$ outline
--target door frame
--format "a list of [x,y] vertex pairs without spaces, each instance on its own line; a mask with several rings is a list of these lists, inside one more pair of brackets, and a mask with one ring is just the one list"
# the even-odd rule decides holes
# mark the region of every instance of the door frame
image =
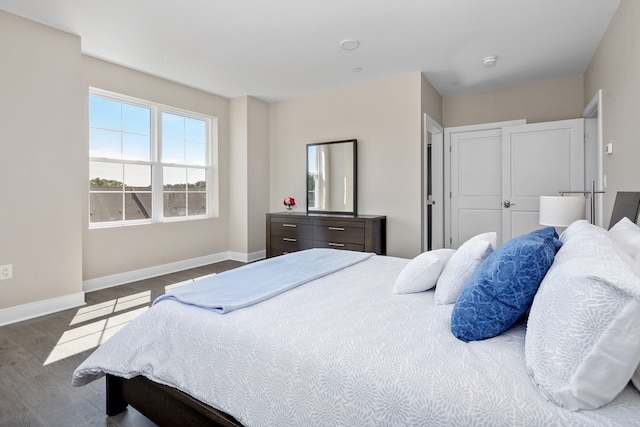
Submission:
[[[422,163],[422,189],[421,193],[422,219],[422,233],[421,252],[427,251],[429,247],[435,249],[444,247],[444,224],[443,183],[443,127],[426,113],[423,113]],[[429,178],[431,176],[431,199],[428,198]],[[431,217],[429,217],[429,206],[431,210]],[[429,162],[429,145],[431,149]],[[429,245],[429,237],[431,237],[431,245]],[[431,236],[428,235],[431,229]]]
[[471,132],[488,130],[501,129],[508,126],[514,126],[527,124],[526,119],[520,119],[516,120],[506,121],[444,128],[444,154],[443,158],[444,170],[444,195],[449,195],[444,197],[443,229],[444,231],[444,247],[451,248],[452,244],[452,233],[451,228],[452,224],[451,217],[451,198],[452,194],[451,183],[451,138],[453,134],[460,133]]
[[[603,108],[602,104],[603,100],[602,90],[599,89],[583,111],[582,117],[585,119],[595,119],[596,127],[596,139],[595,144],[585,141],[585,175],[584,190],[591,190],[591,181],[595,179],[595,191],[604,191],[606,187],[606,180],[603,169],[603,155],[604,151],[603,136]],[[595,207],[596,225],[607,228],[605,224],[604,216],[604,194],[595,194]],[[595,171],[595,176],[589,177],[587,171]],[[585,136],[586,134],[586,122],[585,124]],[[590,161],[591,164],[586,164]]]

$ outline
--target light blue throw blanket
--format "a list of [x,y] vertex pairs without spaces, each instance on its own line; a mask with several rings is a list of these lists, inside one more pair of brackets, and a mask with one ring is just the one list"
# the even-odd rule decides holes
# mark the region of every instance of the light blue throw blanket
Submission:
[[166,299],[170,299],[208,309],[221,314],[256,304],[303,284],[340,270],[365,260],[375,254],[331,249],[310,249],[280,256],[257,262],[232,270],[195,280],[192,284],[186,285],[156,299],[154,305]]

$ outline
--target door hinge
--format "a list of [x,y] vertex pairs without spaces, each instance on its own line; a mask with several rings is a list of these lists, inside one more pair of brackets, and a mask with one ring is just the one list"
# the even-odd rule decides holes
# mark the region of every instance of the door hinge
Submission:
[[452,192],[450,192],[450,198],[452,198]]

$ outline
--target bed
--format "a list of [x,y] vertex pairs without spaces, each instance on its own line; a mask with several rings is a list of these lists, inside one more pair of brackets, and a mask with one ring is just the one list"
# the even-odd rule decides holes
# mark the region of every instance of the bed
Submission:
[[[373,254],[334,271],[300,282],[254,304],[245,305],[224,314],[166,297],[99,347],[74,373],[72,383],[78,387],[106,375],[107,415],[115,415],[131,405],[159,425],[286,426],[310,425],[529,426],[573,425],[588,426],[640,426],[640,393],[631,380],[640,361],[640,272],[634,271],[634,246],[620,250],[607,231],[583,222],[571,226],[544,275],[533,303],[505,331],[486,339],[464,341],[452,334],[452,320],[465,294],[454,304],[436,304],[438,285],[427,290],[396,293],[400,276],[425,277],[417,261]],[[633,325],[616,335],[623,343],[611,341],[612,351],[625,355],[615,363],[605,363],[604,375],[616,380],[601,396],[588,395],[601,385],[568,382],[570,387],[586,388],[586,397],[575,392],[568,400],[554,384],[563,376],[557,369],[586,369],[601,365],[601,359],[584,360],[583,355],[560,361],[551,349],[563,347],[566,334],[574,335],[576,310],[584,310],[579,304],[568,304],[566,312],[574,314],[549,325],[549,309],[558,303],[555,283],[574,283],[576,273],[584,280],[600,275],[607,284],[617,285],[614,326],[626,323]],[[440,252],[440,272],[428,280],[437,283],[455,253]],[[635,225],[630,220],[618,234],[625,240]],[[615,314],[622,311],[619,299],[624,300],[626,317]],[[581,298],[602,297],[599,289],[594,295],[579,294]],[[588,259],[614,259],[598,265]],[[231,282],[236,271],[221,274]],[[609,281],[612,265],[618,273]],[[576,368],[573,359],[585,362]],[[479,269],[472,277],[480,280]]]

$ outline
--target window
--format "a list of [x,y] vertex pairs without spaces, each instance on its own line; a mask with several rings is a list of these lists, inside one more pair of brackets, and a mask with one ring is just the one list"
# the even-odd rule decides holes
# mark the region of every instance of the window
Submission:
[[91,88],[89,103],[90,195],[89,224],[93,227],[194,219],[212,216],[212,137],[215,118]]

